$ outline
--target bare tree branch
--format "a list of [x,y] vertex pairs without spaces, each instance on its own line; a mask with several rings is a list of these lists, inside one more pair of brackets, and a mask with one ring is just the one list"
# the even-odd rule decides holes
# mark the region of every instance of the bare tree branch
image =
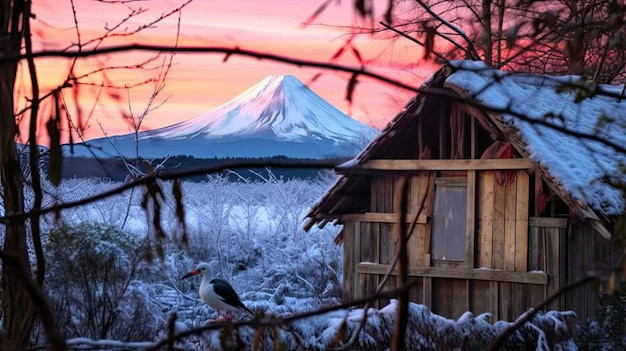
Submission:
[[543,310],[546,306],[554,301],[568,291],[577,287],[593,282],[599,281],[598,277],[594,275],[587,275],[587,276],[563,286],[550,295],[550,296],[535,307],[532,308],[515,321],[517,322],[510,325],[491,342],[487,349],[489,351],[494,351],[499,350],[503,347],[506,340],[510,335],[520,328],[527,322],[531,320],[539,311]]

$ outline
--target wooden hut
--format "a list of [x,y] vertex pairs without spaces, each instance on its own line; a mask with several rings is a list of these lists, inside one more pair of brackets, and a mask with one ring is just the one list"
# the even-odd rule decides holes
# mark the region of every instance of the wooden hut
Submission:
[[[621,252],[610,241],[615,220],[625,212],[624,195],[616,184],[626,184],[623,166],[626,162],[624,150],[626,146],[626,104],[621,87],[590,86],[575,77],[538,76],[507,73],[470,61],[455,61],[439,70],[422,86],[422,90],[355,159],[338,168],[341,174],[336,182],[311,209],[305,229],[332,223],[344,226],[335,242],[344,244],[344,301],[350,301],[373,293],[393,262],[399,243],[393,227],[399,225],[400,209],[393,203],[398,177],[409,177],[409,197],[407,222],[415,223],[408,244],[411,301],[427,305],[434,313],[456,319],[467,310],[476,313],[490,312],[495,320],[513,320],[568,283],[584,277],[589,271],[604,272],[616,262]],[[547,309],[574,310],[581,319],[594,316],[598,305],[598,287],[587,285],[572,290],[560,296]],[[603,91],[611,96],[584,97],[589,88]],[[388,289],[397,286],[397,268],[383,288]],[[598,142],[597,137],[607,141],[617,149]]]

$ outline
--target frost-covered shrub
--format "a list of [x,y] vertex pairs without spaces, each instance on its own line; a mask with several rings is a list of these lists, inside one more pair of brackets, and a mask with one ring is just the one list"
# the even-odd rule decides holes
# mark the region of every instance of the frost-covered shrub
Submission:
[[[227,328],[205,332],[192,338],[181,340],[177,346],[194,350],[207,349],[215,350],[240,349],[251,349],[253,345],[258,345],[260,350],[275,350],[278,344],[279,349],[298,350],[323,350],[340,347],[351,350],[390,350],[397,317],[398,305],[397,300],[391,300],[390,304],[379,310],[372,308],[365,313],[364,309],[340,310],[306,318],[290,321],[288,325],[265,329],[259,328],[243,327],[233,330]],[[409,302],[409,313],[404,345],[406,350],[459,350],[484,350],[496,337],[512,323],[503,321],[492,324],[488,321],[487,314],[473,316],[469,311],[456,321],[432,313],[426,306]],[[576,350],[569,327],[569,320],[574,315],[570,312],[550,311],[544,314],[540,312],[508,337],[501,350],[550,350],[565,351]],[[352,340],[358,329],[360,333]],[[202,348],[193,347],[202,343]]]
[[[161,182],[164,198],[161,215],[162,225],[170,240],[163,241],[165,255],[162,260],[156,255],[150,264],[141,263],[145,268],[136,270],[134,280],[129,286],[130,293],[142,295],[148,313],[159,319],[166,319],[169,314],[176,312],[180,323],[190,327],[205,323],[208,318],[212,318],[214,311],[199,299],[197,290],[200,278],[181,281],[180,277],[195,267],[199,261],[213,262],[215,274],[231,283],[248,306],[255,311],[267,311],[278,314],[313,310],[323,305],[338,303],[341,293],[342,271],[342,247],[334,244],[333,240],[340,228],[328,224],[324,229],[314,228],[306,234],[302,228],[304,217],[314,203],[328,188],[335,176],[327,171],[320,178],[311,180],[283,179],[268,173],[263,180],[242,180],[234,182],[218,176],[207,177],[203,182],[182,182],[183,197],[188,241],[186,245],[178,240],[181,229],[177,220],[171,182]],[[141,191],[126,191],[109,200],[98,201],[63,212],[63,221],[71,227],[83,226],[82,220],[113,227],[140,240],[154,230],[140,203]],[[122,184],[94,180],[72,179],[63,181],[60,187],[47,193],[49,203],[74,201],[101,191],[113,189]],[[44,222],[43,230],[54,230],[54,220]],[[131,250],[125,253],[133,258],[142,258]]]
[[593,320],[588,320],[582,325],[577,328],[575,335],[575,341],[581,350],[626,350],[626,295],[622,293],[612,294],[613,295],[606,294],[600,297],[601,308],[598,313],[597,317]]
[[44,235],[44,248],[48,265],[45,284],[50,300],[50,305],[66,337],[88,337],[97,339],[112,338],[123,341],[143,340],[155,338],[155,329],[164,323],[161,317],[150,312],[149,303],[141,289],[141,285],[134,280],[145,259],[140,243],[133,237],[104,224],[85,223],[73,226],[64,225],[53,229]]

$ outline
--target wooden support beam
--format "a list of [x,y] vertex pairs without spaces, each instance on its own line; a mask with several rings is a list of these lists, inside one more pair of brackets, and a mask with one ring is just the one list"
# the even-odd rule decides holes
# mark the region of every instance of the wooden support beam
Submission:
[[[494,281],[543,285],[548,285],[548,277],[546,273],[542,272],[512,272],[499,270],[475,268],[470,269],[466,268],[432,267],[427,267],[409,266],[409,276],[416,277],[445,278]],[[356,271],[360,274],[373,274],[382,275],[386,274],[391,265],[360,262],[357,264]],[[396,266],[396,268],[391,275],[397,275],[399,271]]]
[[466,260],[465,264],[467,268],[473,268],[475,264],[475,244],[476,240],[475,236],[476,216],[476,171],[468,171],[467,178],[467,201],[466,224]]
[[[353,167],[357,169],[388,171],[452,171],[475,170],[532,170],[533,166],[531,162],[522,158],[515,158],[513,159],[468,159],[446,160],[425,160],[421,159],[417,160],[413,159],[409,160],[373,159],[369,160],[362,164]],[[337,170],[342,171],[342,167]],[[346,167],[345,170],[350,170]]]
[[[347,214],[341,215],[341,220],[344,222],[351,221],[381,223],[397,223],[399,220],[399,213],[388,213],[366,212],[367,213],[353,214]],[[417,224],[427,224],[429,221],[429,216],[425,214],[420,214],[417,220]],[[411,223],[415,218],[415,214],[410,214],[406,215],[407,223]]]
[[538,227],[559,228],[568,228],[568,218],[561,218],[539,217],[529,217],[529,227]]

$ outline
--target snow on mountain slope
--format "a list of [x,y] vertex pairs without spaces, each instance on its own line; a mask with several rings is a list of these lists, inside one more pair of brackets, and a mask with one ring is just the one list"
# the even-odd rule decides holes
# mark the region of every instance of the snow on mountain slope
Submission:
[[[330,156],[350,156],[359,151],[354,145],[363,146],[368,140],[362,139],[374,136],[375,129],[351,118],[324,100],[292,75],[281,76],[271,75],[225,104],[206,114],[189,120],[161,128],[139,133],[139,151],[141,157],[163,157],[169,155],[189,155],[206,158],[219,157],[262,157],[280,155],[295,157],[322,158]],[[116,156],[116,152],[111,144],[112,141],[125,156],[135,156],[133,134],[93,140],[88,143],[104,151],[93,150],[101,157]],[[87,148],[77,148],[74,154],[84,155]]]

